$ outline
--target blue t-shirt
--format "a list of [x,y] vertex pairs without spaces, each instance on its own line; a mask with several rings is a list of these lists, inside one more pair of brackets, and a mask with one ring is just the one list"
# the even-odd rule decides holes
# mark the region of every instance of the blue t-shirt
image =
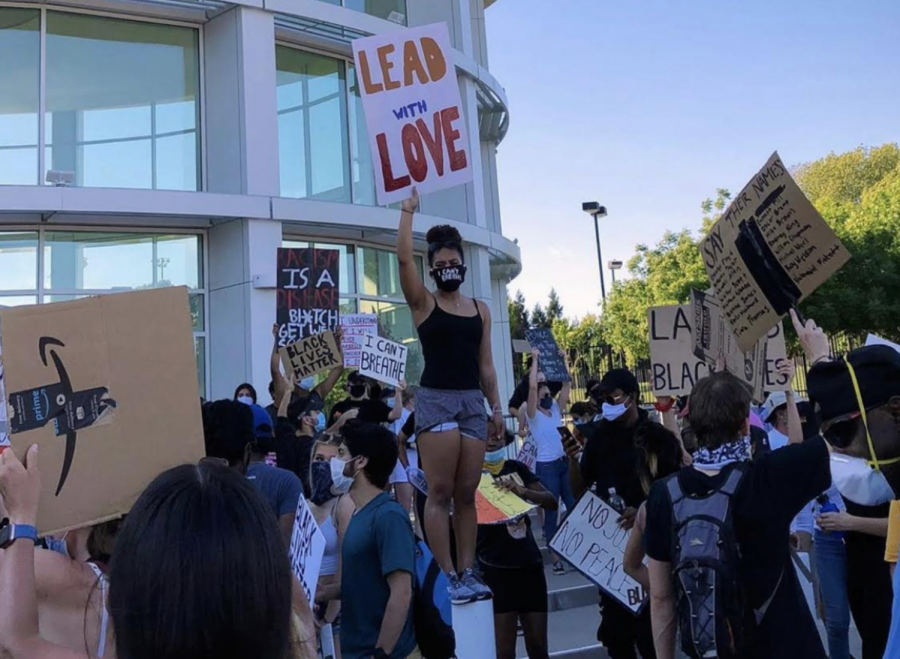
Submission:
[[[408,515],[403,508],[386,493],[381,493],[352,517],[342,544],[341,641],[341,653],[344,659],[369,659],[376,647],[390,594],[387,576],[395,571],[405,571],[415,578],[415,541]],[[389,655],[391,659],[404,659],[416,648],[411,605],[405,625],[393,653]]]
[[246,478],[252,483],[271,506],[277,517],[295,513],[300,499],[303,493],[303,487],[299,478],[292,472],[260,463],[253,463],[248,466]]
[[[896,657],[900,656],[900,597],[895,597],[893,603],[892,621],[889,638],[884,656],[885,658]],[[895,594],[900,592],[900,565],[895,571],[893,588]]]

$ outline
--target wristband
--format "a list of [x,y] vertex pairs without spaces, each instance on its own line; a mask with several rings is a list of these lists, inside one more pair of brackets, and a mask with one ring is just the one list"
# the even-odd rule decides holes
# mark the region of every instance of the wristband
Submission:
[[657,400],[654,404],[656,410],[661,413],[665,413],[669,411],[674,407],[675,401],[675,397],[670,397],[668,403],[661,403]]

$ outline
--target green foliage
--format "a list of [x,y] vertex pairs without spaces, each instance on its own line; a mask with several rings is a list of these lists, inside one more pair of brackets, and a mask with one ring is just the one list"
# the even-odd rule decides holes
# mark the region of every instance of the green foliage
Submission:
[[555,288],[551,288],[546,309],[546,315],[551,325],[557,321],[563,319],[564,310]]
[[509,316],[511,339],[525,340],[525,330],[529,327],[530,317],[524,296],[521,291],[517,291],[514,299],[508,298],[508,314]]
[[538,303],[537,303],[531,313],[531,327],[549,329],[552,325],[551,321],[543,307]]

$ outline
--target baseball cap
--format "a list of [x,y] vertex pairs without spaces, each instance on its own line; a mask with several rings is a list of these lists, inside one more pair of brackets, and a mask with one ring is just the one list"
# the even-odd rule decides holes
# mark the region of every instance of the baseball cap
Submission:
[[786,392],[778,391],[770,394],[763,404],[760,416],[763,422],[767,422],[776,409],[787,404],[787,399]]
[[253,415],[253,423],[254,435],[258,438],[271,438],[273,435],[272,420],[268,412],[262,407],[256,404],[250,405]]
[[[847,357],[855,372],[864,406],[869,409],[885,405],[892,397],[900,396],[900,354],[889,346],[874,345],[860,348],[849,353]],[[817,403],[821,411],[822,422],[859,411],[856,392],[846,362],[842,359],[819,362],[808,373],[808,388],[811,401]]]
[[634,394],[640,391],[636,377],[627,369],[621,368],[610,370],[605,374],[600,382],[600,394],[607,394],[617,389],[621,390],[624,394]]

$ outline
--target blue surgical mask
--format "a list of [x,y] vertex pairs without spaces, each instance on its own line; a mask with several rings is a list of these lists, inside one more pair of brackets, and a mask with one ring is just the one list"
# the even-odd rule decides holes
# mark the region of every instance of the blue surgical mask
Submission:
[[384,399],[385,404],[392,409],[394,408],[395,404],[395,399],[394,397],[391,397]]
[[484,462],[489,463],[496,463],[505,460],[506,456],[506,448],[502,448],[494,451],[486,452],[484,458]]
[[312,391],[315,386],[315,380],[313,376],[308,377],[304,378],[300,381],[299,386],[302,389],[306,391]]
[[624,403],[614,405],[607,403],[603,403],[602,408],[602,416],[604,420],[612,422],[617,420],[624,415],[628,408]]
[[326,418],[323,412],[319,411],[318,414],[318,419],[316,425],[316,431],[321,432],[325,430],[326,426]]
[[253,405],[254,403],[253,399],[249,396],[237,396],[237,401],[247,405]]

